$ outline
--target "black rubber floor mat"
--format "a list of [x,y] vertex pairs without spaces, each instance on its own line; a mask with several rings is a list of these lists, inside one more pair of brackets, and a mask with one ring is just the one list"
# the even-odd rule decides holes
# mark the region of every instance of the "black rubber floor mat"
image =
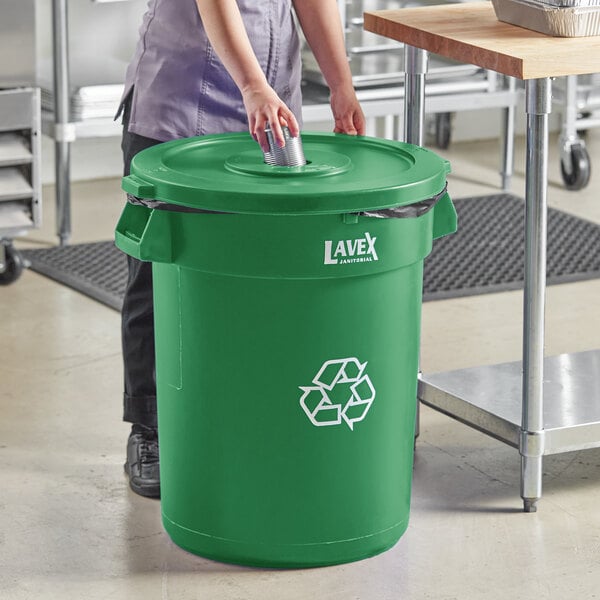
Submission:
[[120,311],[127,282],[127,262],[126,255],[116,248],[112,241],[99,242],[21,251],[24,258],[29,261],[32,270],[59,282]]
[[[459,232],[434,242],[433,251],[425,261],[424,278],[424,301],[519,289],[523,287],[524,273],[524,201],[507,193],[488,196],[455,200],[459,221]],[[119,311],[127,280],[126,257],[110,242],[92,243],[23,251],[24,256],[31,262],[31,269],[79,291]],[[548,234],[547,281],[549,285],[600,277],[600,226],[556,210],[548,209]]]
[[[495,195],[455,200],[455,204],[458,215],[458,232],[435,241],[432,253],[426,259],[424,265],[424,301],[519,289],[523,287],[524,275],[525,204],[523,200],[510,194]],[[600,225],[584,220],[554,209],[548,209],[547,285],[552,285],[600,277]]]

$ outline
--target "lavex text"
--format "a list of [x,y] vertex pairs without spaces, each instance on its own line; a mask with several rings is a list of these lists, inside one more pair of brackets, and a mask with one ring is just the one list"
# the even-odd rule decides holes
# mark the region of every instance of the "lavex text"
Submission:
[[334,248],[334,241],[330,240],[325,240],[324,264],[342,264],[378,261],[378,256],[375,247],[376,237],[372,237],[367,231],[365,237],[351,240],[341,240],[336,243]]

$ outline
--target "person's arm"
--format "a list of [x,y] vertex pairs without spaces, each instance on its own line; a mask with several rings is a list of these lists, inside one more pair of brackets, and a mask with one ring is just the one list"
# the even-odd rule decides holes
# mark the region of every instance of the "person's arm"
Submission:
[[285,144],[281,125],[287,125],[292,136],[299,135],[299,127],[295,116],[268,83],[251,45],[237,3],[233,0],[196,0],[197,7],[209,40],[216,53],[241,92],[248,116],[250,133],[266,152],[269,148],[264,127],[269,123],[280,146]]
[[355,135],[365,135],[365,119],[354,89],[346,52],[343,30],[336,0],[293,0],[294,8],[307,41],[313,52],[329,88],[331,93],[331,106],[335,122],[334,132]]

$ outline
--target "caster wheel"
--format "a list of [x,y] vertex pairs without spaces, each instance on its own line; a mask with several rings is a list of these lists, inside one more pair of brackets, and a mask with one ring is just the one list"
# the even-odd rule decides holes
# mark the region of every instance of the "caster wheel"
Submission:
[[448,149],[451,141],[451,113],[437,113],[435,117],[435,144],[437,148],[444,150]]
[[586,148],[580,144],[572,144],[570,152],[571,169],[566,170],[563,159],[561,162],[561,173],[565,186],[568,190],[577,191],[583,189],[588,185],[591,171],[590,158]]
[[4,243],[4,254],[5,256],[4,265],[0,267],[0,285],[7,285],[17,280],[22,273],[24,267],[24,263],[20,253],[10,244]]

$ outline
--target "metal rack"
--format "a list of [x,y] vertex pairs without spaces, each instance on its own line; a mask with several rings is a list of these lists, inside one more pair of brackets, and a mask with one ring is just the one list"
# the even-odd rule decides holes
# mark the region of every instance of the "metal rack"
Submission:
[[23,266],[23,260],[13,245],[13,239],[38,226],[41,220],[40,152],[40,94],[36,86],[35,0],[3,0],[0,10],[0,115],[0,285],[11,283],[20,276]]
[[17,88],[0,90],[0,284],[13,283],[20,275],[23,268],[23,260],[20,254],[13,246],[13,239],[40,225],[41,221],[40,135],[40,96],[38,88]]
[[600,126],[600,75],[594,74],[581,76],[573,75],[557,79],[553,87],[553,100],[562,107],[562,126],[559,141],[561,174],[566,188],[575,191],[585,188],[589,182],[591,171],[591,160],[584,141],[579,132],[586,129]]

